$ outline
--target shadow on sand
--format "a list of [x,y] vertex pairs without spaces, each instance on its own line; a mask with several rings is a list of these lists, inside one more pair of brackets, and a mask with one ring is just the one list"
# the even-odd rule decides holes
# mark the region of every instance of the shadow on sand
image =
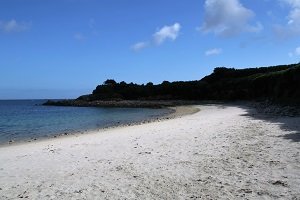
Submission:
[[265,121],[269,123],[273,123],[279,125],[282,130],[285,131],[290,132],[286,134],[278,137],[289,140],[293,142],[300,142],[300,116],[294,117],[280,116],[276,116],[268,114],[263,114],[258,112],[256,109],[249,106],[245,106],[237,105],[239,107],[245,110],[246,110],[247,113],[242,115],[249,117],[253,119],[257,119]]

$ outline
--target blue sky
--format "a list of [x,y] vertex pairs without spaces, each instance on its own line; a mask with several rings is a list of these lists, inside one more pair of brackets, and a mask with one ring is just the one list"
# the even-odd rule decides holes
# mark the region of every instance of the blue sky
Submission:
[[0,99],[31,98],[73,98],[83,94],[89,93],[99,84],[109,78],[121,81],[141,83],[183,80],[197,80],[211,73],[213,68],[221,66],[240,68],[266,66],[300,62],[300,0],[162,0],[31,0],[0,0]]

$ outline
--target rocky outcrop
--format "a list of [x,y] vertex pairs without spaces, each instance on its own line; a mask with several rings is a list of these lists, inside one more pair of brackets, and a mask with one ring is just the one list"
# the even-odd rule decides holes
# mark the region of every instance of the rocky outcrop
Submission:
[[197,101],[178,101],[180,100],[174,101],[163,101],[165,100],[157,101],[152,101],[132,100],[119,100],[121,101],[114,100],[100,101],[102,100],[88,101],[81,100],[75,99],[77,100],[65,100],[57,101],[49,100],[45,103],[42,105],[51,106],[64,106],[85,107],[114,107],[135,108],[160,108],[177,106],[182,105],[186,105],[199,104],[199,102]]

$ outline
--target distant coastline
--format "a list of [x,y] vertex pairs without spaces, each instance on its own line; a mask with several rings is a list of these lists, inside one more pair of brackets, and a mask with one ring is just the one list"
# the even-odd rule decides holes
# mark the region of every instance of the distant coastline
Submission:
[[162,108],[186,105],[197,105],[209,103],[233,103],[237,101],[243,101],[264,113],[275,115],[293,116],[300,115],[300,91],[298,86],[300,85],[300,64],[292,64],[290,65],[283,65],[257,68],[237,69],[221,67],[215,68],[214,72],[200,80],[192,81],[179,81],[171,82],[165,81],[160,84],[155,85],[151,82],[140,85],[132,83],[127,83],[123,81],[119,83],[112,79],[106,80],[102,85],[98,85],[91,94],[81,96],[76,99],[64,100],[54,101],[56,100],[49,100],[42,105],[51,106],[97,107],[112,107],[135,108]]
[[203,101],[199,101],[169,100],[116,100],[104,100],[106,101],[100,100],[88,101],[77,99],[71,99],[67,100],[61,100],[57,101],[53,100],[49,100],[42,105],[51,106],[63,106],[84,107],[113,107],[134,108],[153,108],[155,109],[171,107],[187,105],[196,105],[205,103]]
[[155,85],[150,82],[144,85],[123,82],[117,82],[112,79],[106,80],[102,85],[98,85],[91,94],[79,96],[77,99],[56,101],[50,100],[43,105],[67,106],[88,107],[117,107],[160,108],[181,105],[190,105],[205,101],[214,101],[225,102],[240,101],[263,102],[267,101],[272,103],[286,106],[287,105],[300,106],[300,92],[299,88],[300,82],[300,64],[294,64],[290,65],[284,65],[256,68],[238,69],[221,67],[215,68],[214,72],[200,80],[190,81],[178,81],[172,82],[164,81],[160,84]]

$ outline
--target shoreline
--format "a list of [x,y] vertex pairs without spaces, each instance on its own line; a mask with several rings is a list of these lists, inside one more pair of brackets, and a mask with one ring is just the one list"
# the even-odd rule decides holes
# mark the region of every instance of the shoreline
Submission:
[[[104,107],[111,107],[111,108],[118,107],[124,105],[124,103],[130,108],[141,108],[158,109],[162,108],[167,109],[171,112],[169,114],[154,117],[149,119],[143,120],[136,122],[132,122],[116,124],[104,127],[86,130],[77,131],[61,133],[54,135],[37,138],[33,138],[22,140],[10,142],[1,143],[0,148],[2,147],[11,146],[30,143],[34,143],[51,139],[56,139],[75,136],[76,137],[87,134],[95,132],[101,132],[116,128],[132,126],[145,124],[150,123],[177,118],[187,115],[193,114],[200,111],[200,109],[195,107],[198,105],[223,105],[227,105],[237,106],[242,105],[247,108],[255,110],[256,114],[263,115],[267,117],[300,117],[300,107],[293,105],[287,105],[275,104],[270,101],[235,101],[231,102],[213,101],[179,101],[174,101],[109,101],[110,103]],[[135,102],[141,103],[136,107],[128,106]],[[96,107],[98,106],[92,105],[87,106],[89,107]],[[121,104],[116,106],[116,104],[116,102],[120,102]],[[86,107],[86,106],[74,106],[76,107]],[[113,107],[109,104],[112,103],[114,105]],[[68,106],[75,107],[72,105],[68,105]],[[56,106],[54,105],[47,105],[50,106]],[[152,103],[148,105],[149,102]]]
[[122,127],[106,130],[101,135],[97,132],[81,135],[77,137],[66,137],[55,140],[48,140],[31,143],[0,148],[0,199],[14,199],[18,198],[39,199],[92,199],[96,197],[102,199],[241,199],[296,199],[300,197],[299,187],[300,183],[300,158],[299,135],[300,131],[299,118],[282,117],[270,118],[258,115],[255,110],[244,105],[209,105],[195,106],[202,111],[173,119],[153,122],[134,126]]
[[62,133],[52,136],[38,138],[28,139],[0,144],[0,150],[2,147],[6,147],[19,145],[23,145],[31,143],[36,143],[49,140],[58,140],[62,138],[75,137],[77,137],[83,135],[99,132],[99,134],[108,130],[125,127],[140,125],[150,123],[177,118],[187,115],[193,114],[200,111],[200,109],[196,108],[195,105],[181,105],[183,106],[168,107],[166,108],[170,110],[170,113],[165,115],[155,117],[155,118],[139,121],[141,122],[133,122],[120,124],[116,124],[111,126],[93,129],[89,130],[72,132],[68,133]]
[[300,118],[279,117],[271,119],[257,114],[255,110],[244,105],[225,105],[209,105],[195,106],[202,111],[172,119],[132,126],[109,129],[101,133],[97,131],[75,137],[66,137],[0,148],[0,199],[26,198],[31,199],[92,199],[96,198],[107,199],[199,199],[296,199],[300,197],[298,187],[300,183],[300,156],[299,137],[300,127],[299,123]]
[[49,100],[41,105],[46,106],[57,106],[78,107],[106,107],[133,108],[153,108],[151,109],[163,108],[192,105],[201,104],[201,102],[205,102],[206,101],[186,100],[104,100],[100,100],[88,101],[76,99],[70,99],[66,100],[61,100],[57,101]]

